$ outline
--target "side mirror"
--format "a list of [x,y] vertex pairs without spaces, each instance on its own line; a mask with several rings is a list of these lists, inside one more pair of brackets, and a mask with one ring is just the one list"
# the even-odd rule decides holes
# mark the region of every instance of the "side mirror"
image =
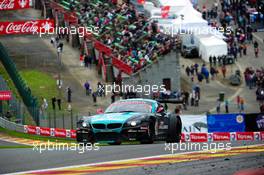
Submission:
[[96,111],[96,114],[103,114],[104,112],[102,108],[98,108]]

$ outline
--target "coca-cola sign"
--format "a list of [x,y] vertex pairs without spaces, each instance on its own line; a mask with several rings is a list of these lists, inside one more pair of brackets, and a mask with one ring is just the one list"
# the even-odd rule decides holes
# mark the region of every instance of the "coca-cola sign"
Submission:
[[52,20],[32,20],[28,21],[23,21],[5,22],[0,22],[0,35],[15,34],[37,34],[41,31],[43,33],[54,30],[54,21]]
[[12,10],[21,9],[30,8],[30,0],[0,0],[0,11],[3,10]]

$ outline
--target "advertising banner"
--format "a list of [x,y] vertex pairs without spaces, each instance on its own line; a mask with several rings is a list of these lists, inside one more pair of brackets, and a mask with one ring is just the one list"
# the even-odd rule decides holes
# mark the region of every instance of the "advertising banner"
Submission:
[[30,8],[30,0],[0,0],[0,11],[5,10],[12,10],[23,9]]
[[245,131],[245,126],[244,115],[242,114],[215,114],[211,115],[208,115],[207,120],[208,128],[208,132],[241,132]]
[[76,137],[76,130],[70,130],[70,137],[75,139]]
[[57,137],[61,137],[65,138],[66,136],[66,129],[56,128],[54,130],[54,136]]
[[185,133],[207,133],[208,131],[207,120],[207,116],[205,115],[181,115],[182,125],[182,132]]
[[28,134],[37,134],[37,127],[35,126],[25,125],[24,128],[24,132]]
[[253,141],[254,139],[254,133],[252,132],[236,132],[236,140],[239,141],[243,141],[241,140],[245,141],[248,140],[249,141]]
[[258,131],[264,131],[264,113],[253,113],[251,114],[245,114],[245,121],[246,131],[253,131],[251,132]]
[[260,132],[260,136],[261,140],[263,140],[264,142],[264,131],[262,132]]
[[230,133],[228,132],[218,132],[210,134],[212,135],[212,141],[230,141]]
[[43,136],[50,136],[51,135],[50,130],[50,128],[44,127],[40,127],[40,135]]
[[191,133],[190,136],[190,142],[207,142],[208,140],[208,138],[207,133]]
[[12,95],[11,97],[11,91],[0,91],[0,100],[11,100]]
[[110,48],[98,41],[97,40],[94,44],[94,47],[99,51],[104,53],[109,56],[111,55],[112,51]]
[[133,72],[132,68],[121,60],[120,60],[117,58],[113,57],[112,60],[112,64],[121,71],[129,75],[133,73]]
[[44,35],[45,32],[48,33],[48,31],[51,32],[55,30],[54,25],[54,20],[31,20],[27,21],[22,21],[4,22],[0,22],[0,35],[17,34],[37,34],[41,31]]

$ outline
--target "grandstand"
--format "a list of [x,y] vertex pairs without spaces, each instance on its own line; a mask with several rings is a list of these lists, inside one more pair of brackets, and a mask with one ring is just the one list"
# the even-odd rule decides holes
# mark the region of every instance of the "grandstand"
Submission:
[[[50,1],[49,6],[52,8],[46,8],[52,10],[53,17],[57,20],[56,23],[60,26],[71,26],[88,27],[92,29],[99,28],[98,32],[92,32],[92,34],[86,34],[84,38],[76,37],[77,41],[73,41],[71,42],[81,43],[82,53],[91,54],[97,59],[99,64],[102,68],[103,76],[106,81],[115,78],[120,74],[124,77],[129,77],[137,74],[147,67],[151,70],[151,66],[146,65],[156,64],[158,58],[163,57],[169,53],[175,44],[175,39],[159,32],[157,23],[148,19],[140,13],[138,13],[132,5],[125,2],[119,4],[106,0],[58,0],[56,1]],[[106,63],[110,63],[113,67],[113,72],[114,78],[110,78],[111,73],[107,73],[105,65]],[[87,48],[88,46],[87,42],[93,42],[93,48]]]

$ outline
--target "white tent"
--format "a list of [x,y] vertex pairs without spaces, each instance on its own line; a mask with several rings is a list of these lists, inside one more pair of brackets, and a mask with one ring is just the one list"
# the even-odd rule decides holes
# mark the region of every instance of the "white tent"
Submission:
[[156,0],[152,2],[159,2],[157,3],[161,6],[170,6],[170,11],[174,11],[175,12],[182,10],[184,8],[190,6],[188,7],[192,7],[192,2],[191,4],[190,0]]
[[201,37],[196,38],[196,42],[197,40],[199,43],[199,54],[204,61],[209,62],[209,57],[212,56],[218,56],[227,55],[227,43],[222,40],[214,36],[204,37],[199,36]]

